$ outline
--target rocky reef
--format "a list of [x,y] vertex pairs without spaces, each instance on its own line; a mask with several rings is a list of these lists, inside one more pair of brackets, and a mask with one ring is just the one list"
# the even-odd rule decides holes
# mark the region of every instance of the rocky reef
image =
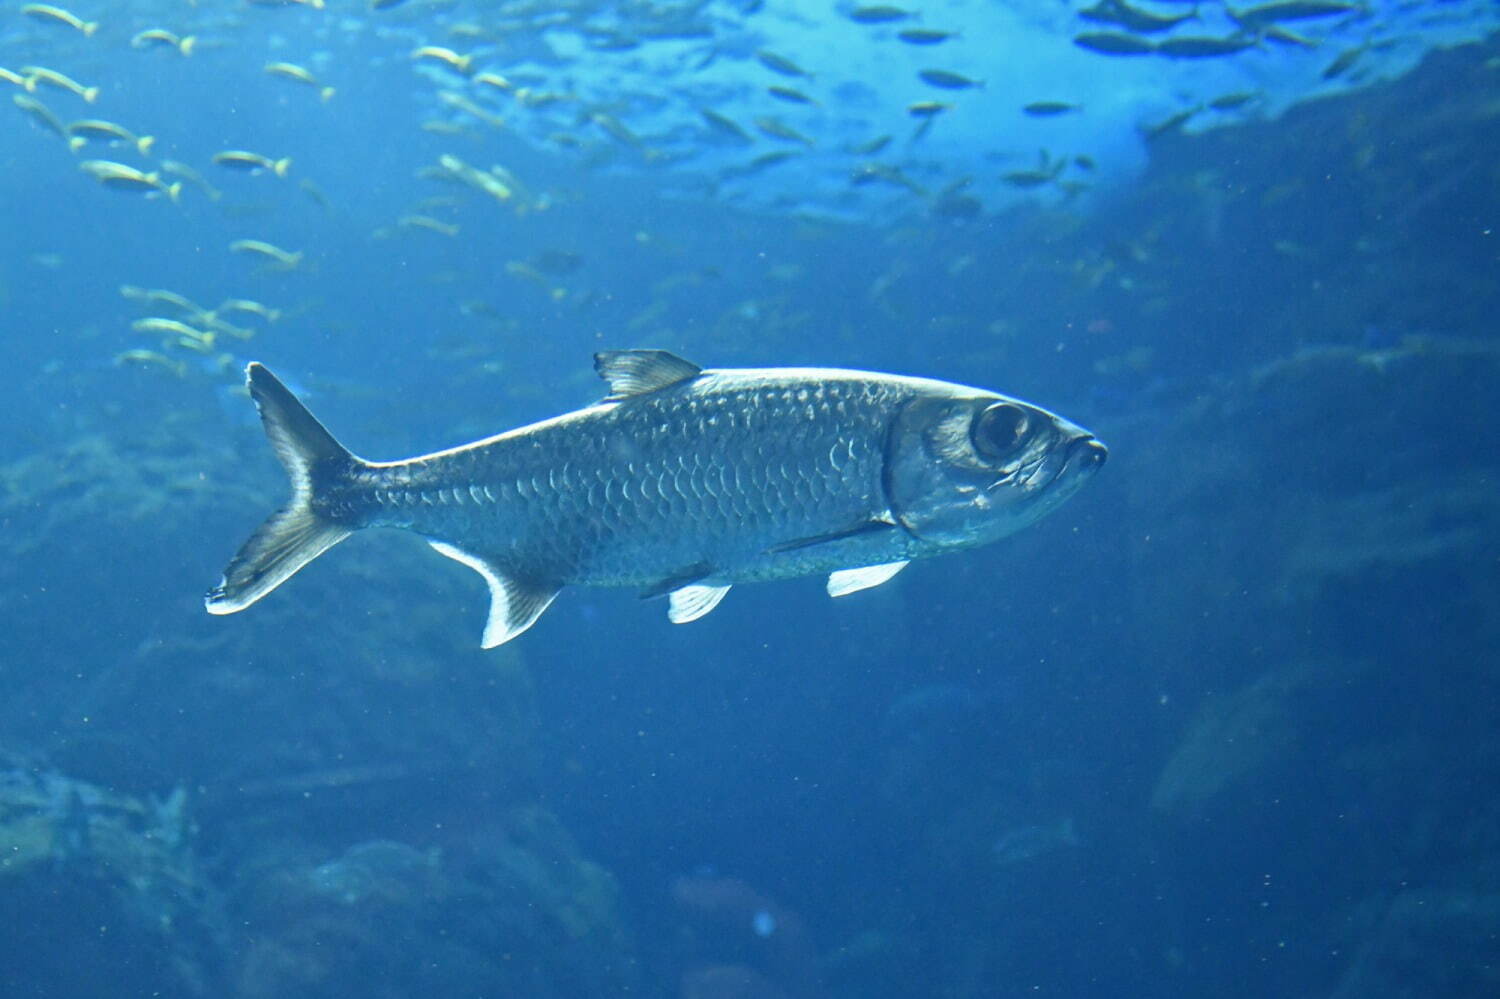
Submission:
[[[1251,954],[1281,954],[1288,982],[1296,969],[1339,995],[1481,994],[1492,987],[1493,943],[1439,967],[1410,957],[1444,932],[1476,939],[1493,908],[1496,870],[1490,862],[1500,818],[1492,796],[1466,793],[1499,763],[1484,707],[1500,695],[1500,673],[1484,650],[1500,647],[1500,491],[1500,432],[1489,408],[1500,393],[1500,351],[1487,342],[1411,334],[1390,347],[1309,347],[1250,373],[1182,417],[1141,436],[1142,460],[1159,469],[1208,443],[1209,469],[1162,490],[1139,482],[1132,501],[1142,526],[1130,545],[1132,614],[1148,624],[1134,633],[1173,719],[1181,691],[1198,691],[1190,712],[1161,730],[1169,745],[1152,791],[1154,859],[1163,876],[1221,898],[1204,908],[1240,931]],[[1231,956],[1198,939],[1173,958],[1190,977]],[[1156,608],[1181,605],[1183,589],[1195,594],[1199,615],[1172,628],[1151,620]],[[1205,837],[1220,845],[1205,857]]]
[[0,778],[0,918],[7,927],[3,979],[8,994],[107,994],[114,990],[122,967],[164,996],[211,995],[222,955],[214,944],[224,931],[222,899],[207,878],[192,845],[193,829],[185,790],[179,787],[161,798],[137,798],[32,766],[5,753]]

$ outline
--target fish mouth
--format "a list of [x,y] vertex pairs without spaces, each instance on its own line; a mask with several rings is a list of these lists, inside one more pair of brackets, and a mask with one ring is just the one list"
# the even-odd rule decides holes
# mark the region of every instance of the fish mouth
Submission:
[[1092,435],[1085,434],[1073,438],[1065,444],[1034,459],[1017,470],[1015,478],[1024,483],[1027,489],[1050,489],[1055,486],[1070,484],[1074,489],[1100,468],[1107,458],[1108,449]]
[[1104,465],[1108,456],[1108,448],[1094,436],[1087,434],[1074,439],[1067,445],[1060,473],[1071,471],[1089,474],[1094,472]]

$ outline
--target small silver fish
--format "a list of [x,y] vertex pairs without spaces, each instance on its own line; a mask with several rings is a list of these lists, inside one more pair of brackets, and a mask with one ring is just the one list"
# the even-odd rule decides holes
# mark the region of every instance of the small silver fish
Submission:
[[980,87],[984,85],[982,81],[975,80],[961,74],[950,71],[938,69],[927,69],[919,72],[918,77],[924,82],[932,86],[943,89],[958,90]]
[[438,552],[478,571],[490,588],[491,606],[482,646],[495,647],[529,629],[565,585],[632,586],[646,596],[669,595],[669,620],[684,623],[712,611],[733,584],[828,573],[827,592],[839,596],[880,585],[915,559],[991,543],[1039,519],[1073,494],[1106,461],[1106,448],[1088,432],[1040,408],[995,393],[941,381],[841,369],[791,368],[707,370],[662,350],[628,350],[597,353],[594,366],[610,387],[601,403],[473,443],[400,462],[367,462],[346,451],[263,365],[249,364],[246,379],[270,440],[292,483],[292,498],[249,538],[205,600],[209,613],[229,614],[252,605],[328,548],[365,526],[401,527],[424,535]]

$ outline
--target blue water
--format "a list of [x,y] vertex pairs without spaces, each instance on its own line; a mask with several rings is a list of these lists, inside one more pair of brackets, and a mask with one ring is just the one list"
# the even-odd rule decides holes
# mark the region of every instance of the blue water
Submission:
[[[0,995],[869,997],[1112,996],[1488,996],[1500,986],[1500,799],[1497,788],[1500,344],[1495,339],[1500,66],[1493,3],[1383,3],[1301,19],[1229,56],[1107,56],[1078,47],[1082,3],[929,3],[890,23],[861,23],[853,3],[536,4],[414,0],[399,5],[79,4],[92,34],[0,2],[0,68],[46,67],[101,89],[93,104],[45,83],[0,85],[67,123],[102,117],[155,143],[72,149],[31,111],[0,108],[0,325],[6,347],[0,461]],[[1112,448],[1102,473],[1049,518],[994,546],[913,565],[884,587],[831,602],[818,579],[737,587],[709,617],[680,627],[626,590],[569,590],[514,643],[483,652],[484,584],[410,536],[378,531],[351,540],[239,616],[209,618],[201,596],[286,487],[240,382],[246,361],[270,365],[356,453],[394,459],[474,439],[598,400],[594,350],[663,347],[706,366],[829,365],[944,378],[1027,398],[1089,428]],[[1166,37],[1245,38],[1225,7],[1209,2]],[[136,166],[157,190],[110,190],[78,167],[90,158]],[[212,158],[235,148],[292,161],[284,177],[228,171]],[[168,342],[131,327],[150,316],[187,322],[200,339]],[[303,255],[290,270],[229,249],[247,238]],[[922,67],[963,73],[984,87],[937,91],[915,78]],[[190,54],[131,40],[148,27],[196,37]],[[412,52],[425,43],[474,57],[466,75]],[[122,286],[176,292],[215,316],[123,294]],[[336,94],[267,74],[270,61],[296,62]],[[959,32],[937,47],[901,43],[904,25]],[[920,135],[907,103],[952,104]],[[281,311],[275,322],[219,306],[238,297]],[[1078,105],[1053,121],[1019,110],[1042,99]],[[755,57],[769,50],[808,71],[790,78]],[[810,140],[777,139],[753,123],[768,116]],[[736,121],[744,142],[708,124],[704,108]],[[818,103],[794,106],[765,91],[796,88]]]

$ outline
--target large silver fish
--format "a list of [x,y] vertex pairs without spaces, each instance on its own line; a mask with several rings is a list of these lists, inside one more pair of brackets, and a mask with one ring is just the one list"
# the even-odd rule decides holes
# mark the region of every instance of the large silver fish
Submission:
[[689,622],[711,611],[734,583],[829,573],[827,591],[835,597],[881,584],[914,559],[989,543],[1022,528],[1058,506],[1103,464],[1107,451],[1090,433],[1038,407],[994,393],[941,381],[841,369],[789,368],[706,370],[662,350],[628,350],[597,353],[594,367],[609,384],[609,395],[598,404],[456,448],[397,462],[366,462],[343,448],[265,366],[249,364],[247,382],[271,443],[291,480],[292,498],[250,537],[205,599],[208,612],[227,615],[250,606],[324,551],[362,527],[407,528],[426,536],[437,551],[477,570],[490,586],[491,606],[482,646],[494,647],[526,631],[567,584],[634,586],[645,596],[668,594],[672,622]]

